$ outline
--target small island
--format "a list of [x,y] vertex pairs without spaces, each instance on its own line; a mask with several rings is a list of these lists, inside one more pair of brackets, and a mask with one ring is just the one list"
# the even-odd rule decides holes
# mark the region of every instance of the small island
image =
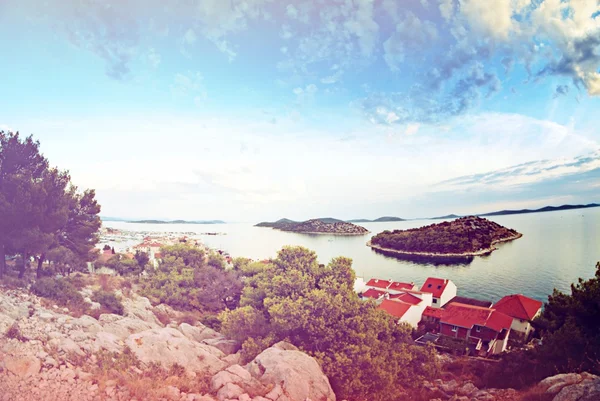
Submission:
[[350,223],[331,218],[325,218],[313,219],[302,222],[298,222],[288,219],[283,218],[275,222],[263,222],[256,225],[258,227],[268,227],[282,231],[309,234],[324,234],[347,235],[364,235],[370,232],[366,228]]
[[367,244],[373,249],[382,253],[393,256],[412,258],[418,257],[426,259],[439,260],[466,259],[489,254],[496,249],[495,244],[520,238],[522,234],[481,217],[469,216],[450,221],[434,224],[419,228],[405,230],[383,231],[372,238]]
[[393,216],[384,216],[373,220],[365,219],[359,219],[347,220],[347,222],[354,223],[368,223],[389,222],[394,222],[405,221],[405,219]]

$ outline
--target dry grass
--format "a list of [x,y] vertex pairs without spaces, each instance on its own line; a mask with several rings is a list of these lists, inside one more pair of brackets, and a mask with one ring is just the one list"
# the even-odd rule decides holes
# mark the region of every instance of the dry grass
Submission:
[[103,274],[96,275],[97,282],[100,287],[103,291],[111,292],[117,289],[121,288],[121,283],[122,279],[120,277],[107,275]]
[[176,320],[178,324],[185,323],[189,324],[193,326],[194,325],[199,321],[201,320],[202,316],[201,312],[195,311],[185,311],[180,314],[176,319]]
[[556,394],[548,394],[541,390],[535,386],[533,386],[521,394],[520,401],[552,401]]
[[183,366],[175,364],[167,370],[158,364],[154,364],[144,367],[131,351],[127,348],[121,353],[100,352],[97,356],[97,363],[94,369],[95,380],[101,389],[105,389],[109,383],[116,383],[120,388],[128,391],[131,398],[135,398],[152,401],[167,398],[166,386],[174,386],[186,393],[207,394],[210,390],[210,376],[200,376],[192,377],[187,375]]
[[166,313],[155,309],[154,314],[159,321],[159,322],[165,326],[166,326],[171,323],[171,319],[169,315]]

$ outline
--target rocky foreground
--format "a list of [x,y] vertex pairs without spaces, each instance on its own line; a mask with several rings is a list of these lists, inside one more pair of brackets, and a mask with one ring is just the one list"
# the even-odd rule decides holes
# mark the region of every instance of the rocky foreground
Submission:
[[[153,307],[147,299],[133,294],[123,298],[124,315],[101,314],[98,319],[87,315],[74,318],[69,310],[57,307],[25,291],[0,288],[0,401],[23,401],[36,400],[59,401],[134,400],[203,401],[336,401],[336,396],[316,360],[287,343],[281,342],[264,351],[248,364],[242,364],[238,344],[200,323],[178,323],[182,314],[163,304]],[[541,400],[564,401],[600,401],[600,378],[587,373],[578,374],[572,373],[547,378],[526,392],[509,389],[480,389],[470,382],[436,380],[422,384],[425,399],[436,401],[522,401]],[[89,298],[91,288],[83,288],[82,293],[95,308]]]
[[[316,361],[287,343],[279,343],[264,351],[248,364],[240,365],[239,345],[202,324],[174,323],[179,313],[164,305],[153,307],[145,297],[124,298],[125,315],[101,314],[98,320],[90,316],[72,317],[67,309],[43,306],[42,300],[26,292],[18,290],[7,291],[0,288],[0,401],[57,400],[140,400],[223,401],[227,400],[252,401],[273,401],[336,400],[329,382]],[[155,312],[172,317],[173,322],[163,325],[157,318]]]

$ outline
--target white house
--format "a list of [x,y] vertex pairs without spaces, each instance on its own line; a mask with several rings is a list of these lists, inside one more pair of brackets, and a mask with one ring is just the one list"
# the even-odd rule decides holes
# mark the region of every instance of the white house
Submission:
[[[432,304],[432,294],[413,290],[403,290],[405,291],[394,293],[384,293],[379,309],[383,310],[397,319],[397,323],[407,323],[413,327],[417,327],[422,318],[423,313],[426,308]],[[370,289],[368,291],[378,291],[380,290]]]
[[513,294],[504,297],[493,306],[494,309],[503,313],[511,317],[512,319],[511,329],[522,334],[527,338],[532,333],[533,329],[531,322],[532,321],[541,314],[542,306],[542,302],[532,299],[520,294]]
[[450,280],[446,279],[435,278],[429,277],[425,282],[419,291],[433,294],[432,295],[432,307],[437,308],[441,308],[457,295],[457,288],[455,284]]

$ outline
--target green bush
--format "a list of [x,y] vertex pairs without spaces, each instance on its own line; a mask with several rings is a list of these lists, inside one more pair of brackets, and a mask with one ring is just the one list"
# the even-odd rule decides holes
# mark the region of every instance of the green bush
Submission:
[[85,307],[84,299],[75,286],[66,279],[62,278],[55,278],[45,277],[39,279],[32,285],[31,290],[35,295],[53,300],[56,303],[61,306],[72,308],[80,308]]
[[114,314],[123,315],[124,311],[123,305],[118,297],[114,293],[101,290],[97,290],[99,291],[95,291],[92,297],[92,300],[101,304],[103,308],[104,308]]

